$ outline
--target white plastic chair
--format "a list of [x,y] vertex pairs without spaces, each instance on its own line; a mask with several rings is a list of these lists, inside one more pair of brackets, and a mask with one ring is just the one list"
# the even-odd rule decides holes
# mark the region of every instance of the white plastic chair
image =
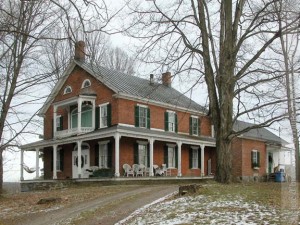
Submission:
[[126,174],[127,178],[130,174],[131,175],[134,177],[134,171],[129,164],[123,164],[124,173],[124,177]]
[[163,175],[164,174],[166,176],[171,176],[171,169],[168,169],[166,165],[167,164],[162,164]]
[[134,163],[132,167],[135,174],[135,176],[136,176],[140,175],[143,176],[143,172],[140,168],[140,165],[136,164],[135,164]]

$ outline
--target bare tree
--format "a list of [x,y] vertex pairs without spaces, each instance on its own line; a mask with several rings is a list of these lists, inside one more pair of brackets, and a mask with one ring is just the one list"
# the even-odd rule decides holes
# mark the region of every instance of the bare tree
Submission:
[[[67,40],[74,43],[74,33],[71,26],[72,17],[78,17],[83,30],[87,32],[84,26],[85,21],[103,23],[100,29],[104,29],[109,19],[108,13],[104,2],[100,1],[96,3],[92,1],[57,1],[53,0],[47,1],[32,1],[7,0],[1,1],[0,10],[0,80],[0,105],[1,109],[0,114],[0,187],[0,191],[2,190],[3,178],[3,152],[8,149],[17,147],[26,137],[23,135],[30,134],[36,134],[41,121],[35,121],[34,117],[40,106],[45,99],[45,93],[40,92],[40,87],[48,81],[49,73],[44,73],[40,66],[40,60],[43,56],[41,54],[44,42],[44,40],[56,40],[57,42]],[[54,28],[58,26],[68,31],[65,36],[55,36]],[[89,14],[84,13],[88,10]]]
[[[275,5],[279,0],[256,1],[236,0],[238,1],[226,0],[216,1],[194,0],[186,1],[180,0],[178,1],[145,1],[128,3],[131,17],[130,23],[125,25],[126,34],[139,39],[143,43],[139,50],[139,58],[149,63],[161,65],[170,69],[175,67],[175,74],[197,73],[200,80],[204,80],[207,86],[209,102],[209,110],[216,133],[217,165],[216,181],[225,183],[231,181],[231,142],[234,137],[253,128],[267,126],[285,117],[286,113],[282,106],[286,100],[277,89],[282,81],[282,73],[272,66],[274,61],[270,55],[270,46],[277,44],[281,36],[296,30],[299,20],[299,12],[290,12],[294,15],[289,22],[282,27],[278,27],[278,9]],[[233,132],[233,125],[236,120],[244,117],[259,118],[259,124],[247,128],[238,132]]]
[[[296,88],[297,86],[296,82],[298,78],[296,74],[300,72],[299,70],[300,66],[299,44],[300,38],[300,28],[298,28],[297,32],[280,36],[281,51],[276,51],[283,56],[283,69],[285,76],[285,84],[287,100],[288,110],[288,117],[290,125],[292,132],[293,141],[295,150],[296,174],[296,180],[300,182],[299,150],[300,152],[299,139],[299,131],[297,125],[297,115],[299,115],[299,107],[297,107],[297,92]],[[292,16],[290,13],[297,5],[295,1],[279,1],[277,6],[282,12],[284,7],[284,13],[278,14],[279,20],[278,20],[280,28],[287,25],[290,21]]]

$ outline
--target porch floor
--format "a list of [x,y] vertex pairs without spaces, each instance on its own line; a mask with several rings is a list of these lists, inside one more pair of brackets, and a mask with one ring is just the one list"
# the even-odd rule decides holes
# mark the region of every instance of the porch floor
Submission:
[[30,191],[41,190],[57,189],[66,188],[72,185],[90,185],[90,184],[102,186],[117,185],[146,185],[153,184],[151,185],[160,184],[179,184],[177,185],[192,183],[201,183],[209,180],[213,180],[214,178],[213,176],[195,177],[175,177],[169,176],[171,177],[124,177],[102,178],[86,178],[76,179],[58,180],[60,179],[52,180],[41,180],[43,179],[25,180],[20,182],[21,186],[21,191],[24,192]]

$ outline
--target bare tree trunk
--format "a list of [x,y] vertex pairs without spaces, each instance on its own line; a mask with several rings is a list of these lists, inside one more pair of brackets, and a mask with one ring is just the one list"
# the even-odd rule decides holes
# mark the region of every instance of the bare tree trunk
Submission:
[[0,195],[2,194],[3,188],[3,152],[1,148],[0,149]]

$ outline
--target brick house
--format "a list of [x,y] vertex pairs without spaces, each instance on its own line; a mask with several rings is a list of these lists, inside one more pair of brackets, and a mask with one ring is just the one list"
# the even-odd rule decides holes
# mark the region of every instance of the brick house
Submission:
[[[44,166],[44,179],[51,179],[88,178],[90,174],[87,170],[92,167],[111,169],[115,177],[123,176],[123,164],[142,164],[149,168],[149,176],[154,176],[154,165],[166,164],[171,176],[204,176],[214,174],[216,169],[216,156],[214,132],[206,109],[171,87],[171,72],[162,73],[161,82],[155,82],[151,74],[148,80],[128,75],[93,64],[85,62],[84,43],[79,41],[76,46],[75,57],[53,89],[46,102],[38,114],[44,118],[44,140],[28,144],[21,147],[21,165],[23,165],[23,152],[35,150],[37,156],[36,165],[39,169],[38,160],[39,151],[43,152]],[[234,160],[233,167],[234,176],[240,177],[249,176],[262,176],[266,174],[267,162],[266,158],[269,152],[275,152],[267,147],[272,140],[265,136],[268,131],[261,127],[262,137],[246,134],[236,139],[232,146]],[[282,140],[273,134],[273,146],[281,147]],[[23,169],[21,169],[21,180],[23,180]]]

